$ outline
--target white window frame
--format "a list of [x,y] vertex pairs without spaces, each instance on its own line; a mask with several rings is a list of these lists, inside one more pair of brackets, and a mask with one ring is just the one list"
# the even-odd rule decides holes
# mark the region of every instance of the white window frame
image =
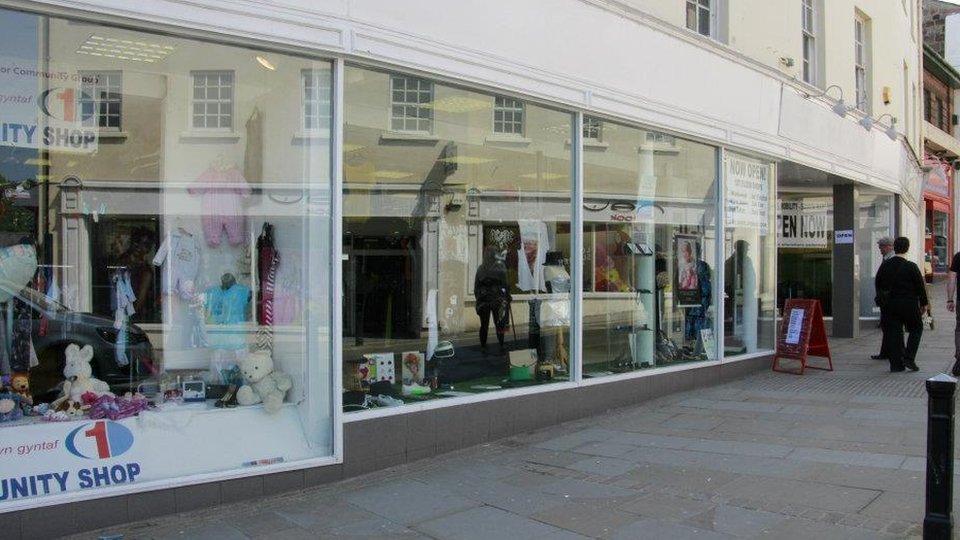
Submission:
[[498,96],[494,96],[493,121],[493,132],[498,135],[513,137],[523,137],[525,133],[525,106],[522,100],[506,96]]
[[[434,127],[434,119],[433,104],[435,97],[435,86],[433,81],[419,77],[402,74],[390,74],[390,93],[389,126],[392,132],[432,135]],[[396,100],[396,92],[403,92],[402,100]],[[410,98],[412,93],[416,94],[417,100],[411,102]],[[417,111],[416,115],[406,114],[412,110]],[[400,81],[404,83],[403,88],[397,88]],[[421,99],[423,94],[427,95],[426,102]],[[415,87],[410,89],[410,83],[414,83]],[[413,122],[413,129],[410,128],[410,122]],[[402,114],[397,114],[398,107]]]
[[[301,70],[300,82],[301,96],[301,128],[304,133],[317,134],[329,134],[332,118],[332,78],[333,74],[330,70],[307,68]],[[312,95],[308,95],[308,89],[312,89]]]
[[[696,33],[713,39],[717,39],[718,6],[719,0],[686,0],[684,13],[685,21],[685,25],[687,29]],[[705,15],[708,27],[706,33],[701,31],[702,20]],[[693,10],[693,16],[692,27],[689,16],[691,10]]]
[[[233,70],[196,70],[190,72],[191,77],[189,118],[191,130],[200,131],[234,132],[236,128],[236,90],[237,86],[236,75]],[[218,76],[218,82],[216,86],[218,91],[223,88],[230,88],[230,94],[228,98],[224,98],[218,95],[215,99],[206,95],[202,98],[196,98],[197,83],[200,77],[204,77],[204,82],[208,84],[210,76]],[[217,112],[213,115],[206,110],[207,105],[218,105]],[[199,115],[195,113],[196,105],[204,105],[204,112]],[[210,126],[208,122],[209,118],[217,118],[216,126]],[[229,75],[229,85],[224,85],[222,76]],[[228,111],[225,115],[219,107],[223,105],[228,105]],[[202,87],[206,91],[212,89],[213,85],[206,84]],[[229,126],[225,127],[222,122],[224,118],[229,119]],[[204,121],[202,126],[197,124],[198,117],[202,117]]]
[[858,13],[855,15],[854,34],[854,71],[855,93],[854,100],[855,104],[855,108],[865,113],[869,113],[870,105],[869,78],[867,58],[868,60],[868,49],[869,45],[867,31],[867,21],[865,17]]
[[584,141],[595,142],[602,142],[603,126],[603,122],[600,118],[592,116],[584,115],[582,125],[582,137]]
[[[80,91],[77,97],[78,110],[83,126],[97,129],[101,131],[121,131],[123,123],[123,82],[122,71],[118,70],[108,71],[80,71],[78,75],[80,80]],[[93,111],[90,117],[85,118],[83,109],[85,104],[92,104]],[[109,125],[109,119],[116,117],[116,126]],[[116,114],[110,112],[111,105],[116,105]],[[101,125],[101,118],[107,118],[107,125]],[[104,105],[108,108],[106,112],[101,109]],[[110,97],[111,93],[117,97]]]
[[802,22],[801,26],[802,38],[802,75],[804,82],[813,85],[818,85],[818,64],[817,60],[818,54],[817,46],[818,24],[817,0],[801,0]]

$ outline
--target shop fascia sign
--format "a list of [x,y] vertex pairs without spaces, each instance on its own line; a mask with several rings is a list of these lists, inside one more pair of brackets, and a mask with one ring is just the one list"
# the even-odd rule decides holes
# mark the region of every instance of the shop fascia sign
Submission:
[[84,127],[82,113],[79,106],[81,75],[74,73],[40,70],[15,64],[0,64],[0,146],[77,153],[94,153],[98,147],[99,131],[94,128]]
[[947,169],[948,165],[936,160],[927,160],[925,164],[929,168],[929,172],[925,173],[923,184],[923,190],[924,194],[930,194],[935,196],[949,199],[950,195],[949,184],[949,174]]

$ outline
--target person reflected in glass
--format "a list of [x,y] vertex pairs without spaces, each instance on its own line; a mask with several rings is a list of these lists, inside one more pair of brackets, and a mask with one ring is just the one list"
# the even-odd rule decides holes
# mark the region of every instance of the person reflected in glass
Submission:
[[505,352],[504,340],[509,321],[510,304],[512,300],[507,281],[507,274],[506,267],[503,261],[498,255],[496,248],[489,246],[484,249],[483,260],[476,273],[474,284],[474,291],[476,299],[476,310],[480,320],[479,336],[481,348],[486,354],[489,323],[492,317],[501,355]]

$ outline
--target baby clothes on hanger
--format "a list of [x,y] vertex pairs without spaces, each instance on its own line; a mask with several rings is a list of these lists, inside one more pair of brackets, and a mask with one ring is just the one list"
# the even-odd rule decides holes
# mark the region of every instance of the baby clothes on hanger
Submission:
[[200,261],[200,250],[195,236],[185,229],[177,228],[164,239],[153,260],[153,266],[162,266],[161,289],[164,294],[178,294],[185,299],[190,298],[195,292],[193,285],[199,271]]
[[113,285],[113,292],[111,306],[114,312],[114,326],[118,331],[115,352],[115,359],[118,366],[127,366],[130,362],[127,355],[128,333],[128,318],[135,313],[134,303],[136,298],[131,285],[129,271],[123,268],[114,274],[112,279]]
[[220,246],[223,230],[225,229],[230,244],[234,246],[243,244],[246,227],[246,218],[242,200],[251,195],[251,188],[237,166],[222,170],[211,166],[199,176],[193,186],[188,189],[188,193],[201,196],[202,228],[207,244],[214,247]]
[[548,233],[545,222],[528,220],[521,220],[519,224],[521,240],[520,247],[518,251],[518,288],[523,291],[546,291],[546,285],[543,270],[543,266],[546,260],[546,255],[550,248]]
[[[210,322],[219,325],[238,325],[246,322],[246,312],[251,294],[251,288],[235,282],[229,289],[224,289],[220,286],[211,286],[206,291],[206,299]],[[246,347],[245,332],[241,329],[232,331],[218,328],[218,331],[207,336],[211,346],[218,349],[240,349]]]

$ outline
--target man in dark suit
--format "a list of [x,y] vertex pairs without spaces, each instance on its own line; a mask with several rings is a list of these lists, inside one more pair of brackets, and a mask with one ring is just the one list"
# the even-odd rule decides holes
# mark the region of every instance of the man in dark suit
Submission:
[[[888,236],[884,236],[877,241],[877,246],[882,258],[881,264],[894,256],[893,245],[893,239]],[[876,292],[875,304],[880,308],[880,322],[881,332],[883,332],[884,310],[882,304],[881,294],[878,289]],[[882,340],[879,354],[870,356],[872,360],[888,360],[888,354],[884,347],[884,341]]]
[[[894,240],[894,256],[883,263],[877,273],[875,284],[879,295],[885,299],[883,309],[884,323],[882,349],[888,353],[891,372],[901,372],[907,369],[919,371],[915,361],[923,329],[921,314],[928,304],[925,282],[919,268],[915,263],[906,259],[905,255],[909,249],[909,238],[899,237]],[[904,346],[904,327],[908,333],[906,348]]]

